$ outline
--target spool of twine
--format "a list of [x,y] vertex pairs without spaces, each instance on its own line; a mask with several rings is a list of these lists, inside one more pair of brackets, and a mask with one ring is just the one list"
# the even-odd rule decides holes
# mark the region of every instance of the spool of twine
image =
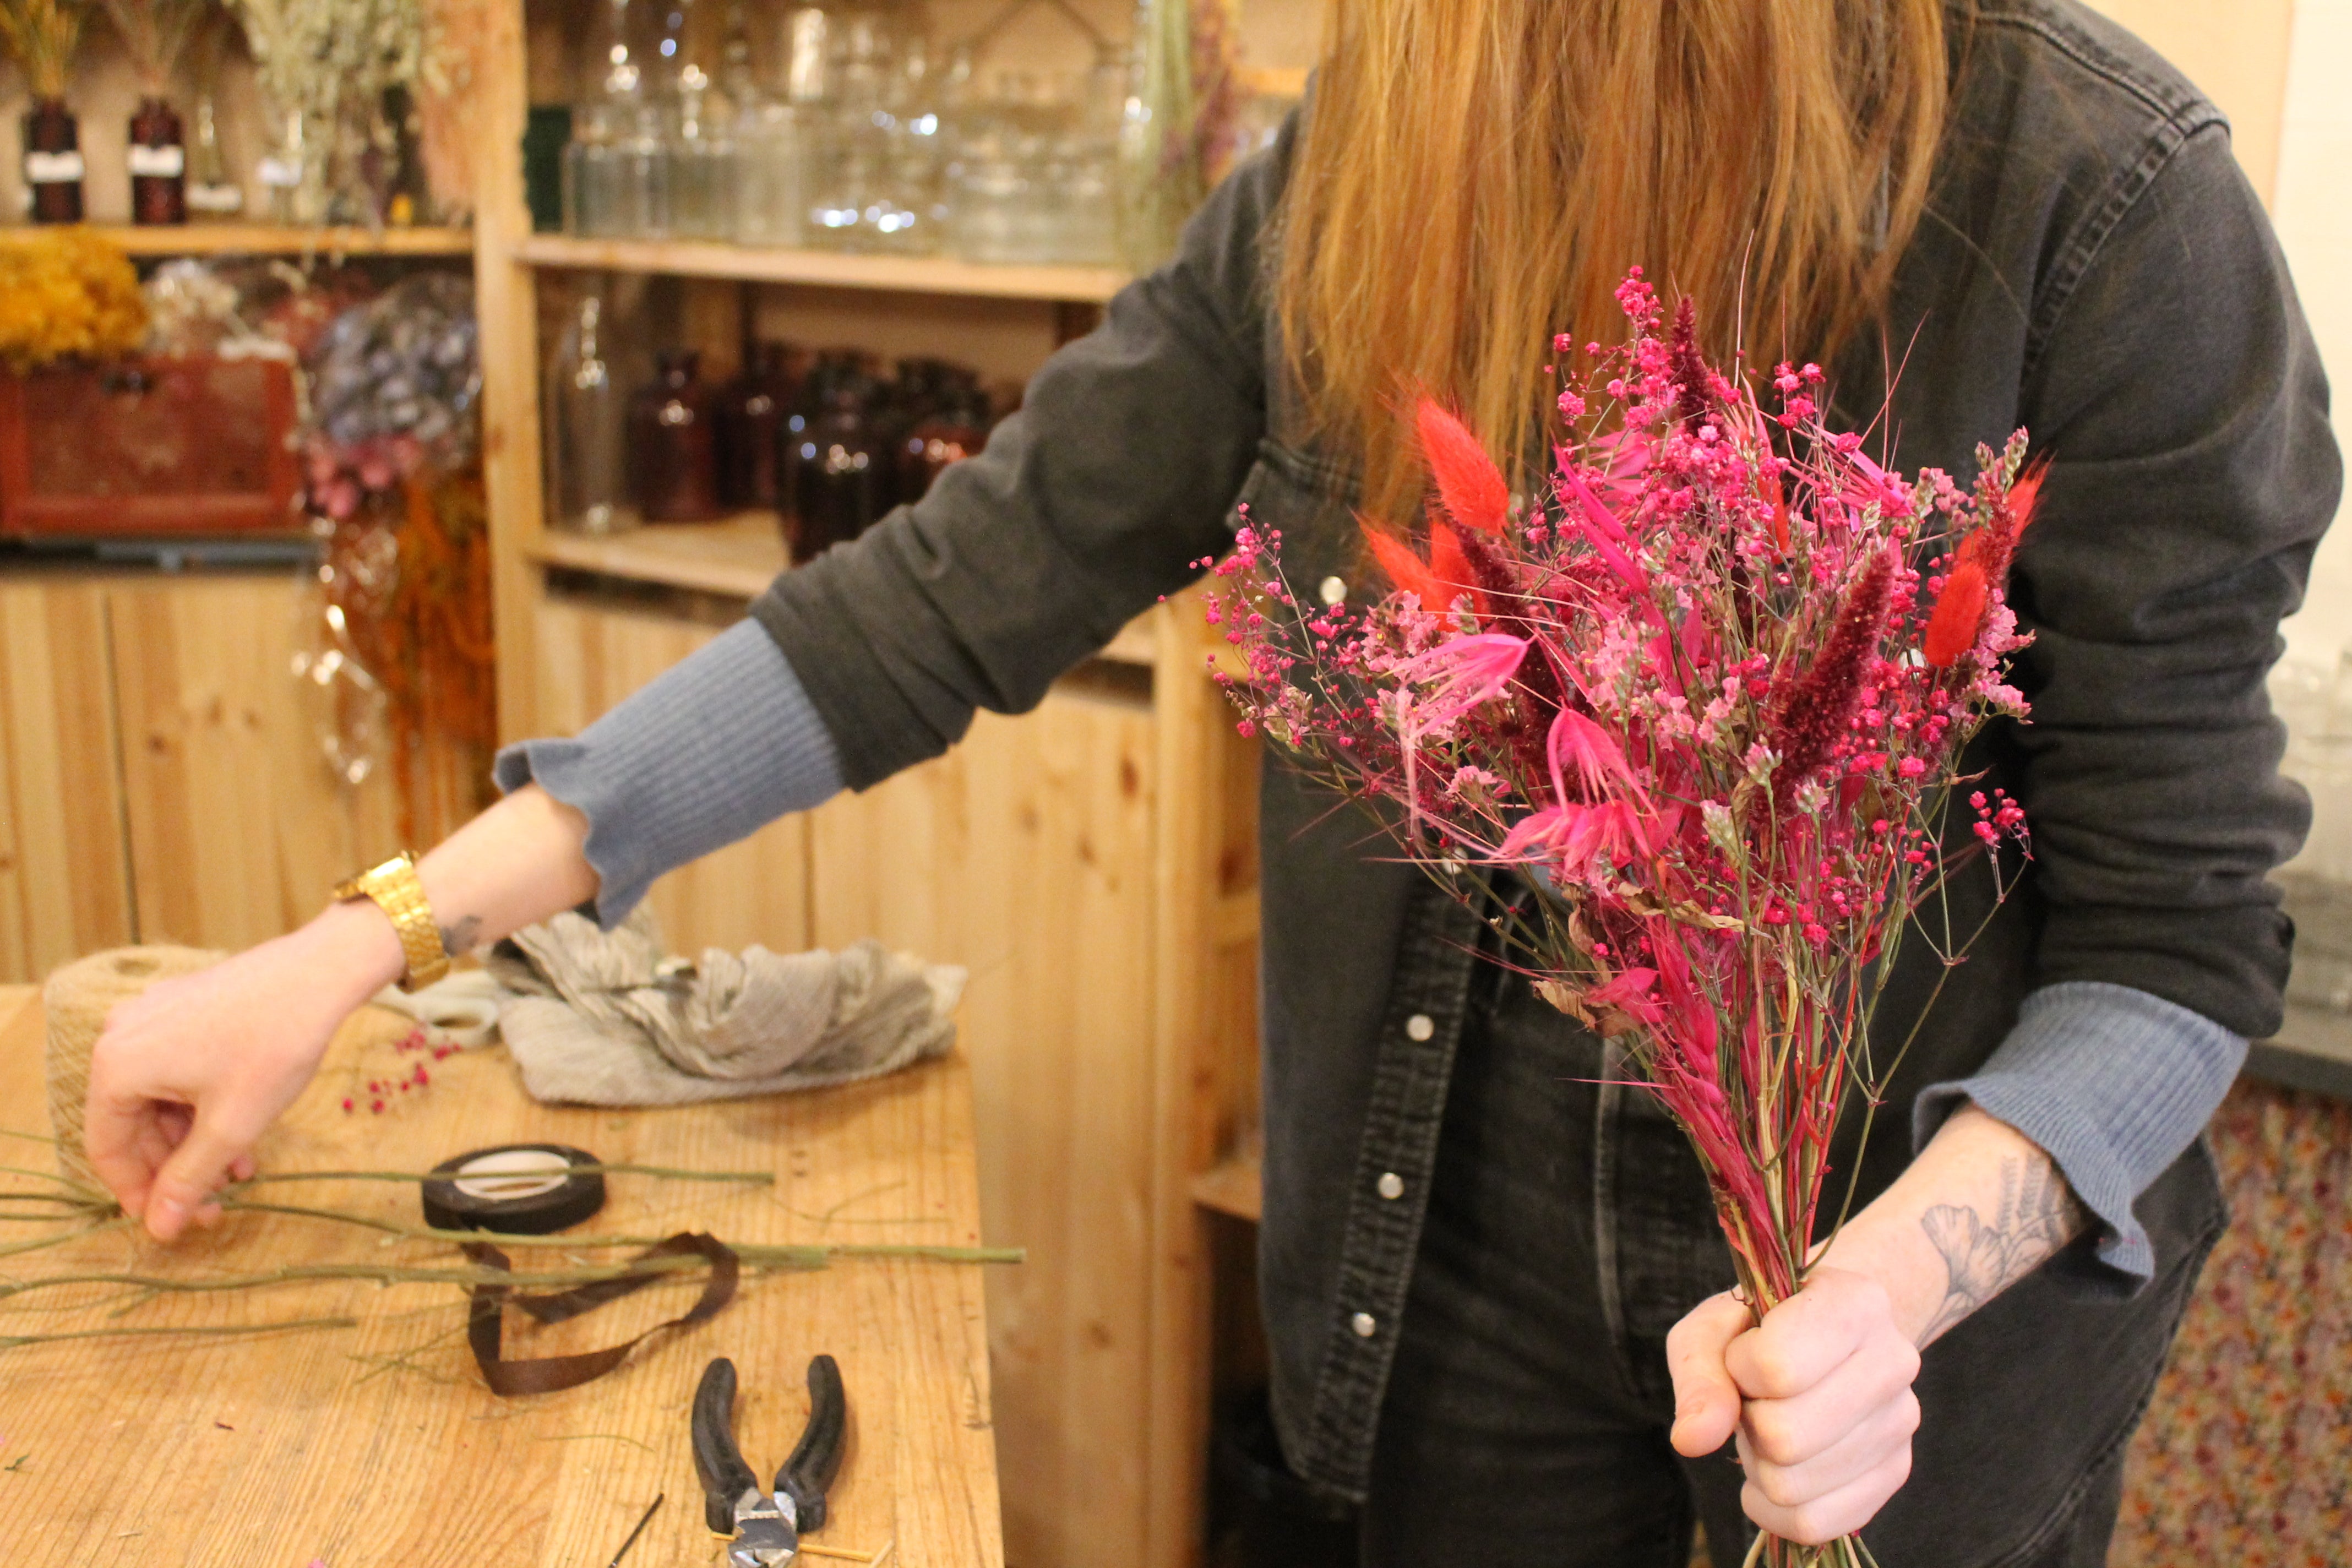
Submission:
[[111,1007],[139,994],[158,981],[208,967],[227,956],[222,952],[168,945],[123,947],[94,954],[60,967],[48,977],[43,994],[47,1029],[46,1080],[48,1109],[60,1173],[73,1181],[101,1187],[83,1151],[84,1110],[89,1086],[92,1052]]

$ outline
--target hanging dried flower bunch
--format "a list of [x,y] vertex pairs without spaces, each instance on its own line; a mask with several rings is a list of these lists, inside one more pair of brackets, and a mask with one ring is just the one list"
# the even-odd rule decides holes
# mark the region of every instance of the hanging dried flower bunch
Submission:
[[0,0],[0,37],[25,71],[35,100],[61,99],[65,93],[71,60],[78,47],[88,14],[85,0]]
[[[450,274],[425,273],[335,319],[310,359],[317,424],[306,454],[310,500],[329,549],[321,580],[337,642],[383,695],[385,758],[398,790],[403,837],[436,837],[478,809],[495,735],[486,509],[478,468],[479,360],[470,284]],[[357,755],[364,737],[345,735],[341,749]]]
[[143,93],[157,97],[164,95],[195,28],[210,9],[210,0],[103,0],[107,13],[129,57]]

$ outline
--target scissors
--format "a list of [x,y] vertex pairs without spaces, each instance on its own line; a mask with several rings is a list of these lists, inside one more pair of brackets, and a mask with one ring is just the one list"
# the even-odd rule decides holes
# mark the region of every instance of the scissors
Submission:
[[706,1523],[714,1534],[730,1539],[729,1568],[782,1568],[799,1557],[801,1534],[823,1529],[826,1514],[826,1494],[842,1461],[847,1415],[845,1394],[837,1364],[829,1354],[818,1354],[808,1364],[811,1413],[802,1437],[774,1478],[773,1490],[765,1492],[735,1440],[732,1416],[738,1384],[735,1364],[725,1356],[710,1361],[702,1375],[691,1407],[691,1439],[696,1466],[706,1494]]

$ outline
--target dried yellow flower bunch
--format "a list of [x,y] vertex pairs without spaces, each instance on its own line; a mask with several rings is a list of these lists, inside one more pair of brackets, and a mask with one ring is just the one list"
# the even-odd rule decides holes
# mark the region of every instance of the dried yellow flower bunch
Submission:
[[144,338],[148,316],[136,275],[127,255],[117,246],[79,227],[60,227],[32,235],[0,237],[0,362],[19,374],[72,358],[100,361],[136,351]]

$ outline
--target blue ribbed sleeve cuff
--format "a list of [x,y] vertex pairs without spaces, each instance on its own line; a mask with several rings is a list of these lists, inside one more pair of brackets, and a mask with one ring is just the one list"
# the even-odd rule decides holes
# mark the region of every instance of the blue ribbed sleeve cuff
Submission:
[[1913,1107],[1914,1148],[1922,1147],[1962,1100],[1969,1100],[2045,1150],[2105,1231],[2097,1242],[2098,1260],[2121,1276],[2098,1282],[2128,1294],[2146,1282],[2155,1265],[2149,1240],[2132,1210],[2137,1196],[2190,1145],[2217,1109],[2247,1054],[2246,1041],[2198,1013],[2134,988],[2097,982],[2066,982],[2038,990],[2025,1000],[2016,1026],[1979,1071],[1966,1079],[1932,1085],[1919,1093]]
[[535,781],[552,796],[582,811],[590,822],[585,856],[600,878],[596,914],[607,928],[626,918],[654,880],[666,872],[741,838],[781,816],[818,805],[844,787],[839,752],[785,655],[759,624],[747,618],[630,696],[572,739],[541,738],[505,748],[494,762],[494,778],[503,792]]

